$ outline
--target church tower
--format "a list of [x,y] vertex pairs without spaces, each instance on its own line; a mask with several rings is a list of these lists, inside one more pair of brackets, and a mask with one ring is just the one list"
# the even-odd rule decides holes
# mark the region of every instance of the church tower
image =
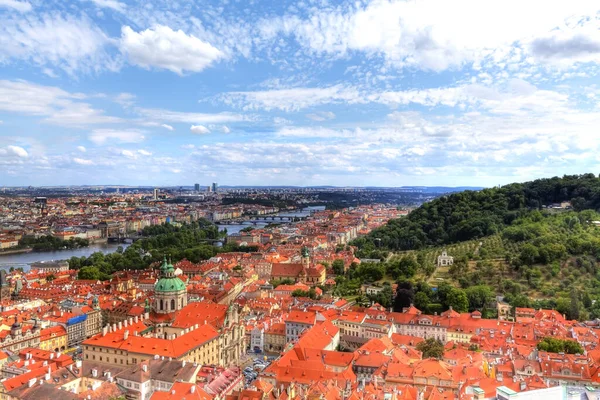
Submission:
[[187,289],[185,284],[175,275],[175,271],[173,266],[171,263],[167,263],[166,256],[160,268],[160,277],[155,286],[154,293],[155,291],[154,309],[157,313],[162,314],[172,313],[180,310],[187,305]]
[[301,254],[302,256],[301,260],[303,267],[305,270],[309,268],[310,266],[310,256],[309,251],[307,247],[303,247],[302,250]]

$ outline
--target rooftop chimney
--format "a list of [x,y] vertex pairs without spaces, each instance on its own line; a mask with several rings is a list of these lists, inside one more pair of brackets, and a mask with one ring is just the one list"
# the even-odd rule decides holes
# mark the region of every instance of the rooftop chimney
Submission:
[[129,330],[126,330],[124,333],[124,339],[122,340],[126,341],[128,338],[129,334]]
[[192,394],[195,393],[195,385],[193,385],[190,390],[190,391]]
[[143,372],[147,372],[148,366],[147,364],[142,364],[142,368]]

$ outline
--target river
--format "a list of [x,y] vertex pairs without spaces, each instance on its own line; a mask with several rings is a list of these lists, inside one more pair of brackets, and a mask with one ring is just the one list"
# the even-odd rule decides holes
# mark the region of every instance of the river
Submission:
[[25,253],[1,255],[0,258],[0,268],[8,268],[12,267],[16,268],[21,267],[25,270],[29,269],[31,263],[42,261],[65,260],[74,256],[79,257],[89,257],[93,252],[111,253],[116,251],[119,246],[126,248],[128,244],[108,243],[101,244],[92,244],[89,246],[76,249],[71,249],[55,251],[46,251]]
[[[0,268],[7,269],[11,267],[17,268],[20,267],[25,270],[29,269],[31,263],[42,261],[66,260],[74,256],[79,257],[83,256],[88,257],[93,253],[99,251],[106,254],[116,251],[119,246],[127,247],[127,244],[108,243],[106,244],[93,244],[87,247],[69,250],[51,251],[35,252],[14,254],[0,255]],[[261,228],[268,224],[260,222],[255,224],[249,222],[245,224],[233,225],[219,225],[219,229],[226,228],[228,234],[236,233],[249,226]],[[309,215],[310,210],[322,210],[326,207],[307,207],[300,211],[284,212],[274,215],[298,217]]]
[[[269,223],[261,222],[256,222],[254,223],[249,221],[241,224],[228,224],[218,225],[220,230],[226,229],[228,235],[240,232],[244,228],[252,227],[258,229],[263,228]],[[289,211],[290,212],[283,211],[279,213],[270,215],[268,217],[274,216],[295,217],[304,217],[310,215],[310,211],[321,211],[325,209],[325,206],[312,206],[301,209],[303,210]],[[286,223],[284,222],[274,221],[271,223]]]

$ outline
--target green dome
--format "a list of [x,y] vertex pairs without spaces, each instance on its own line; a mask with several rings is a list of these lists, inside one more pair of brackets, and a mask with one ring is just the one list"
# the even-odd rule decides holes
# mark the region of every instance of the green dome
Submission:
[[186,285],[177,277],[161,277],[155,286],[155,292],[176,292],[186,290]]
[[163,293],[168,292],[178,292],[186,289],[186,285],[176,276],[174,271],[174,267],[171,263],[167,263],[166,255],[163,262],[160,268],[160,277],[155,287],[155,292],[159,292]]

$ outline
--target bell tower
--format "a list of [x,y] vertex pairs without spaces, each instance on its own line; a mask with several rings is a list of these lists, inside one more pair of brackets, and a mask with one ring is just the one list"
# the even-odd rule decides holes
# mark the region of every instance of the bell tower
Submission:
[[309,251],[307,247],[303,247],[301,253],[302,256],[301,261],[304,268],[304,269],[308,269],[310,265],[310,255]]

